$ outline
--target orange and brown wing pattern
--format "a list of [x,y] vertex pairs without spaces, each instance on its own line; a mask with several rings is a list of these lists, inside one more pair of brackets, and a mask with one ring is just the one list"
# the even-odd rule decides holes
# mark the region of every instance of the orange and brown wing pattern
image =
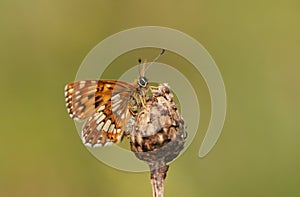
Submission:
[[130,114],[128,107],[128,102],[135,88],[132,84],[126,82],[113,80],[83,80],[68,84],[65,88],[66,105],[70,117],[76,120],[83,120],[87,119],[82,131],[82,138],[84,143],[89,146],[106,145],[119,142],[123,135],[123,130]]

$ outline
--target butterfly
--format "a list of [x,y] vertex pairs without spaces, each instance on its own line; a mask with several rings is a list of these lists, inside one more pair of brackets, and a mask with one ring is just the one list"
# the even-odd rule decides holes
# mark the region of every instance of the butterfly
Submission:
[[[134,123],[134,118],[144,105],[149,89],[148,80],[145,76],[145,63],[139,74],[139,78],[132,83],[118,80],[82,80],[70,83],[65,86],[65,98],[67,110],[71,118],[77,121],[82,121],[86,120],[82,129],[81,137],[85,145],[93,147],[110,145],[121,141],[124,136],[129,136],[131,127]],[[157,58],[152,62],[155,62],[164,52],[164,48]]]

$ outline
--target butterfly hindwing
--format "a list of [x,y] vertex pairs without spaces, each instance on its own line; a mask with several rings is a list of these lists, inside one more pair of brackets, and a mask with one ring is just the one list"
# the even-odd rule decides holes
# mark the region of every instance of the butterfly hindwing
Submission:
[[116,143],[120,141],[122,137],[124,128],[130,114],[128,108],[128,102],[132,93],[135,88],[132,84],[126,82],[113,80],[82,80],[66,85],[65,90],[66,103],[69,115],[76,120],[83,120],[87,119],[82,131],[82,138],[85,144],[93,146],[102,145],[106,145],[112,143]]
[[95,146],[100,145],[100,146],[104,145],[108,145],[114,143],[118,143],[121,139],[123,135],[123,130],[120,129],[116,124],[116,122],[112,121],[112,120],[105,116],[103,112],[97,112],[92,116],[88,119],[83,128],[82,133],[82,138],[84,143],[89,146]]

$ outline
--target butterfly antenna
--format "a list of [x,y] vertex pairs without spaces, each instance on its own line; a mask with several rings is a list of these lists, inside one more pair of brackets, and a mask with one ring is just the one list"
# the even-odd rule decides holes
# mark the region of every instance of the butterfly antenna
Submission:
[[142,67],[140,71],[140,76],[143,77],[145,76],[146,66],[146,64],[147,60],[143,60],[145,61],[143,62]]
[[147,67],[147,68],[144,69],[144,72],[143,75],[149,67],[155,62],[164,54],[165,50],[166,49],[162,49],[158,56],[155,58],[154,59]]
[[142,70],[141,65],[142,67],[141,63],[142,61],[140,57],[138,60],[139,65],[138,68],[138,72],[140,75],[141,72],[141,68]]

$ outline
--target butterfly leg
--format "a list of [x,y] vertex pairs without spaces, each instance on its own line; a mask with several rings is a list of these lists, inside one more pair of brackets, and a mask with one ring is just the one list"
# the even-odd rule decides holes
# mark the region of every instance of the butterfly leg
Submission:
[[145,101],[144,96],[140,95],[139,95],[141,103],[143,108],[146,109]]
[[149,86],[150,90],[152,91],[154,89],[158,89],[160,87],[156,86]]

